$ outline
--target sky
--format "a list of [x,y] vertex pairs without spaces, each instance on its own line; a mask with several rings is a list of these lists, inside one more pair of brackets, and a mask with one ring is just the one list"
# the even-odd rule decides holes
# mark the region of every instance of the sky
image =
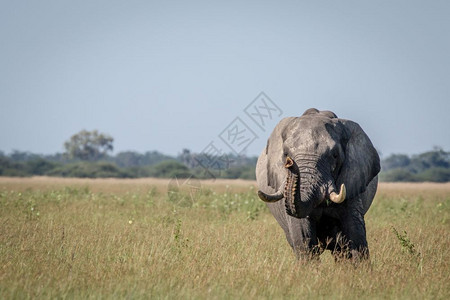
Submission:
[[114,153],[129,150],[141,152],[157,150],[174,156],[185,148],[195,152],[205,152],[213,148],[224,153],[235,151],[242,154],[257,155],[263,148],[272,129],[282,117],[299,116],[310,107],[333,111],[340,117],[358,122],[384,157],[394,153],[418,154],[438,146],[450,151],[450,1],[124,1],[12,1],[0,0],[0,150],[6,153],[16,150],[45,154],[64,152],[63,143],[80,130],[98,130],[114,137]]

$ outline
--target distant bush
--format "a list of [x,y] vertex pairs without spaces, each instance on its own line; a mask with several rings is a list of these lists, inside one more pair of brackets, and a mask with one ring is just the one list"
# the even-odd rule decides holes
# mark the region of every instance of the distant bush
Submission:
[[28,174],[33,175],[45,175],[49,172],[56,168],[61,166],[61,164],[60,164],[46,160],[41,158],[37,158],[29,161],[25,163],[25,167]]
[[441,182],[449,182],[450,180],[450,168],[436,167],[432,168],[430,168],[418,174],[417,175],[417,181],[422,181]]
[[222,178],[227,178],[234,179],[238,178],[243,179],[254,180],[256,179],[255,172],[255,167],[252,165],[242,165],[244,166],[231,167],[227,169],[225,169]]
[[409,166],[411,162],[411,160],[408,155],[400,154],[393,154],[383,160],[382,163],[382,168],[385,170],[389,170],[393,169],[404,168]]
[[[133,151],[121,152],[115,156],[105,156],[102,161],[86,161],[70,159],[59,153],[52,155],[39,155],[28,152],[13,151],[9,156],[0,151],[0,176],[22,176],[45,175],[49,176],[103,178],[107,177],[126,178],[152,177],[167,178],[187,178],[193,176],[198,179],[226,178],[255,180],[255,169],[257,157],[251,157],[239,156],[231,154],[213,158],[214,163],[210,163],[212,158],[202,154],[192,153],[185,148],[182,153],[176,157],[168,156],[156,151],[149,151],[142,154]],[[450,153],[436,147],[434,150],[416,155],[394,154],[381,161],[382,171],[379,176],[380,181],[393,182],[417,182],[421,181],[440,182],[450,182]]]
[[134,151],[126,151],[120,152],[117,155],[109,157],[107,160],[116,163],[120,167],[124,167],[128,168],[133,167],[141,167],[155,165],[161,162],[174,159],[173,157],[163,154],[157,151],[148,151],[142,154]]
[[384,172],[383,171],[380,175],[380,181],[391,182],[413,182],[417,181],[415,174],[404,168],[397,168],[395,169]]
[[187,167],[183,164],[174,160],[167,160],[169,161],[164,161],[157,164],[149,168],[148,176],[152,177],[156,177],[171,178],[175,177],[180,178],[187,178],[193,175],[192,174]]
[[46,173],[46,175],[53,176],[69,177],[92,178],[106,178],[110,177],[123,178],[127,178],[134,177],[130,173],[118,167],[114,164],[106,162],[90,162],[92,163],[84,162],[78,162],[59,166]]
[[396,181],[407,182],[429,181],[432,182],[446,182],[450,181],[450,152],[445,151],[441,148],[435,147],[434,150],[409,157],[409,156],[402,154],[394,154],[382,160],[382,171],[380,175],[380,181],[394,182]]
[[23,163],[21,162],[16,162],[5,156],[0,156],[0,176],[27,176],[28,174]]

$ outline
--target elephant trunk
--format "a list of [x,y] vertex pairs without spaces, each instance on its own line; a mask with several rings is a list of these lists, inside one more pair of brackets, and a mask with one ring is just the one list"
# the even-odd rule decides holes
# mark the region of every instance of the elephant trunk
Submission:
[[293,217],[303,218],[310,214],[312,210],[326,198],[336,203],[341,203],[345,200],[346,192],[345,184],[342,184],[338,192],[326,165],[320,158],[309,155],[307,156],[303,155],[295,158],[300,163],[296,164],[290,157],[286,158],[285,166],[287,173],[285,180],[280,186],[278,191],[273,194],[267,194],[261,191],[257,191],[259,196],[264,202],[275,202],[285,198],[285,204],[287,213]]
[[[285,192],[286,200],[285,204],[287,213],[292,216],[300,218],[303,218],[310,214],[314,207],[318,204],[325,198],[324,187],[325,183],[323,174],[325,173],[325,169],[319,158],[320,157],[302,155],[296,157],[297,164],[294,164],[288,168],[288,173],[298,174],[298,181],[294,184],[294,189],[290,190],[287,188]],[[295,175],[291,177],[297,178]]]

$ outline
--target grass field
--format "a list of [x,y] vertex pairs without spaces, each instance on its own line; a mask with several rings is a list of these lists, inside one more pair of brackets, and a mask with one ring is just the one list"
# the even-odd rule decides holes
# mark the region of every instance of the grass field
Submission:
[[0,299],[53,298],[127,298],[131,299],[148,298],[219,299],[227,298],[308,299],[450,299],[450,184],[381,184],[374,203],[366,216],[368,239],[371,255],[370,263],[363,264],[356,268],[348,263],[335,263],[328,251],[323,254],[319,262],[303,263],[296,261],[279,226],[256,195],[254,182],[225,180],[193,182],[190,187],[182,182],[151,179],[122,180],[112,179],[0,178]]

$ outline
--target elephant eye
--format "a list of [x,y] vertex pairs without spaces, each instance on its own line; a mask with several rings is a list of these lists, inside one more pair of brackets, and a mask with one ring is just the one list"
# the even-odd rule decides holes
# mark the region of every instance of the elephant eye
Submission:
[[340,151],[338,148],[333,150],[336,150],[332,152],[332,157],[331,170],[333,173],[340,169],[341,164],[340,159]]
[[333,149],[332,152],[332,157],[335,159],[337,159],[339,156],[340,151],[338,147],[337,147]]
[[332,154],[333,162],[332,160],[331,167],[331,171],[334,172],[337,166],[338,151],[337,153],[337,151],[333,151]]

